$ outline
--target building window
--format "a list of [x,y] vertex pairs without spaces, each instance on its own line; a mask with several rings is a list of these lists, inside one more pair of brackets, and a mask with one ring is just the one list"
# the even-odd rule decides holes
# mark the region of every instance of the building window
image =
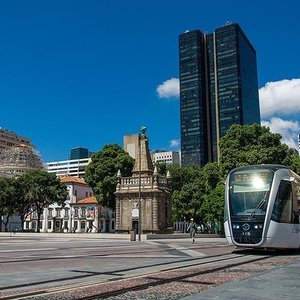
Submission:
[[47,229],[51,229],[52,222],[50,221],[48,221],[48,224]]
[[84,208],[83,207],[81,211],[82,213],[82,217],[85,218],[86,216],[86,209]]
[[80,225],[82,230],[86,229],[85,228],[85,221],[81,221]]
[[59,218],[61,217],[61,210],[62,209],[58,208],[56,210],[56,217]]
[[52,209],[49,209],[48,212],[48,217],[51,218],[52,218]]
[[74,211],[74,217],[78,217],[78,212],[79,212],[78,208],[75,208]]
[[65,208],[65,210],[64,214],[65,218],[68,218],[69,216],[69,208]]

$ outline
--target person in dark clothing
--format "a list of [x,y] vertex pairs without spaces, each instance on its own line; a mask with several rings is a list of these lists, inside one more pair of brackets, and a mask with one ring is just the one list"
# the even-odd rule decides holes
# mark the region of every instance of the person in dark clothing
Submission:
[[192,243],[196,242],[195,241],[196,227],[196,223],[195,223],[193,218],[191,218],[189,225],[187,230],[190,232],[190,236],[192,239]]

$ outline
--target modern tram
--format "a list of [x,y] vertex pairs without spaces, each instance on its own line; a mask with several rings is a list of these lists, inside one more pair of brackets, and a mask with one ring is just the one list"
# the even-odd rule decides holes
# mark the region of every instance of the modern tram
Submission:
[[243,248],[290,249],[300,248],[300,226],[299,221],[300,199],[300,176],[285,166],[272,164],[262,164],[235,168],[227,176],[225,187],[225,221],[224,226],[226,238],[230,245]]

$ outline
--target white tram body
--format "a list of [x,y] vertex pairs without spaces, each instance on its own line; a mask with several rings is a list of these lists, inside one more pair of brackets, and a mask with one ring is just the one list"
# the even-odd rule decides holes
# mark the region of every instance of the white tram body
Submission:
[[300,230],[299,217],[300,195],[300,176],[284,166],[280,165],[264,164],[266,165],[257,165],[235,168],[227,176],[225,188],[225,221],[224,226],[226,238],[229,244],[244,248],[268,248],[272,249],[289,248],[300,248]]

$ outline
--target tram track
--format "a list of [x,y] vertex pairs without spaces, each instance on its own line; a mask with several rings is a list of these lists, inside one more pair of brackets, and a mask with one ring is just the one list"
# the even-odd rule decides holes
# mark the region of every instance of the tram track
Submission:
[[[111,273],[105,272],[93,272],[81,270],[81,271],[77,270],[73,270],[74,274],[75,272],[82,273],[87,273],[82,275],[72,276],[50,280],[38,281],[30,283],[14,285],[4,286],[6,287],[0,287],[0,292],[2,291],[27,287],[32,287],[37,286],[48,283],[53,283],[57,282],[68,281],[76,279],[83,279],[89,277],[93,277],[101,275],[107,275]],[[122,268],[114,270],[113,274],[121,274],[125,272],[132,272],[136,270],[148,269],[150,268],[157,267],[166,268],[163,270],[169,270],[173,269],[172,265],[183,264],[188,264],[188,266],[192,266],[195,261],[195,265],[199,265],[199,258],[195,258],[191,257],[192,258],[187,258],[177,261],[172,261],[156,263],[153,263],[149,265],[132,267],[126,268]],[[226,260],[226,256],[224,259],[224,254],[219,254],[221,255],[206,256],[202,259],[215,259],[216,262]],[[126,251],[121,254],[126,255],[127,253]],[[140,253],[146,253],[144,251]],[[77,258],[76,256],[72,259]]]
[[[11,260],[5,256],[1,258],[0,255],[0,265],[3,264],[19,263],[39,261],[44,260],[44,261],[51,260],[64,260],[80,258],[104,258],[111,257],[112,249],[115,247],[109,246],[105,246],[108,248],[106,252],[102,250],[104,246],[101,246],[102,254],[77,254],[69,255],[69,249],[59,249],[60,251],[64,251],[68,253],[67,256],[60,254],[55,256],[51,255],[50,257],[48,253],[42,254],[50,249],[40,249],[40,253],[37,257],[33,256],[25,257]],[[160,248],[156,250],[151,249],[151,254],[159,253],[163,250],[171,252],[186,250],[186,248],[182,247],[175,249],[167,245],[162,244],[157,246]],[[132,249],[125,251],[116,251],[114,248],[114,256],[121,255],[119,256],[133,255],[131,254],[138,255],[142,255],[148,250],[144,248],[140,251],[135,250],[133,253]],[[85,251],[87,247],[77,247],[72,249],[74,251],[79,249]],[[21,249],[22,253],[31,252],[33,249]],[[213,249],[217,246],[215,245],[209,247],[205,247],[206,250],[211,249],[209,248]],[[130,247],[135,248],[135,245]],[[50,250],[57,250],[54,248]],[[120,248],[116,246],[116,249]],[[9,249],[7,252],[11,252]],[[0,254],[5,251],[0,252]],[[44,257],[41,255],[45,255]],[[100,248],[95,248],[98,249]],[[6,254],[6,249],[5,252]]]
[[[148,288],[160,286],[168,284],[175,282],[181,282],[192,277],[211,274],[226,270],[235,267],[263,260],[269,257],[265,257],[263,258],[257,258],[246,262],[232,263],[224,266],[214,267],[206,270],[193,272],[187,272],[183,275],[179,275],[168,278],[154,278],[153,276],[158,275],[162,276],[162,273],[168,273],[171,271],[165,271],[161,273],[152,274],[151,278],[156,280],[153,282],[143,283],[133,286],[125,288],[124,287],[110,291],[95,294],[88,296],[84,296],[76,299],[79,300],[88,300],[99,299],[99,298],[103,299],[116,296],[119,296],[129,292],[150,289]],[[188,269],[192,267],[183,267],[179,269]]]
[[[36,283],[36,289],[28,291],[21,291],[14,293],[4,293],[0,298],[3,300],[16,299],[75,299],[82,300],[104,298],[120,295],[127,292],[143,290],[153,287],[160,286],[174,282],[183,281],[193,276],[200,276],[218,272],[235,267],[267,259],[274,255],[267,255],[255,256],[249,255],[232,253],[232,254],[200,257],[182,261],[170,262],[165,265],[159,264],[152,264],[147,266],[136,268],[120,269],[113,272],[116,276],[110,276],[105,279],[96,279],[83,283],[68,284],[64,286],[38,288],[38,283]],[[96,276],[100,274],[83,274],[82,278],[89,276]],[[138,270],[140,274],[132,273]]]

